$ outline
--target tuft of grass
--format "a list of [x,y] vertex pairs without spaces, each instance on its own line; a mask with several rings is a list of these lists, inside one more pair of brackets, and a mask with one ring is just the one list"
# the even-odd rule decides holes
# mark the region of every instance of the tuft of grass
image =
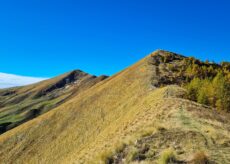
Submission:
[[126,144],[124,143],[117,143],[115,149],[113,150],[103,151],[105,152],[101,153],[99,159],[100,163],[102,163],[109,164],[114,163],[114,158],[117,154],[121,153],[124,148],[125,148]]
[[210,162],[208,157],[206,153],[202,151],[195,153],[192,157],[191,161],[188,163],[195,164],[209,164]]
[[176,159],[176,155],[173,149],[171,148],[164,150],[161,154],[158,160],[158,164],[164,164],[173,163],[177,161]]
[[158,126],[157,127],[158,132],[159,131],[164,131],[168,129],[164,126],[160,125]]
[[113,163],[113,157],[112,159],[113,155],[113,152],[111,151],[106,151],[102,153],[101,152],[99,163],[101,163],[108,164]]
[[133,147],[131,147],[129,151],[130,151],[127,156],[126,160],[128,163],[137,159],[139,153],[137,148]]
[[155,132],[156,132],[156,128],[154,127],[148,127],[146,128],[141,130],[140,135],[141,137],[145,137],[150,136]]

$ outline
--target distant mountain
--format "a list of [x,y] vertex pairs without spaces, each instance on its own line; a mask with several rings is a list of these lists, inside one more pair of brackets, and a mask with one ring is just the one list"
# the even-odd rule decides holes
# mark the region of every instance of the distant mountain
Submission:
[[3,73],[0,73],[0,88],[7,88],[11,87],[22,86],[35,83],[45,80],[47,78],[39,78],[23,76],[16,75]]
[[[107,78],[107,76],[102,76],[98,77],[91,75],[79,70],[75,70],[64,74],[57,77],[26,86],[17,87],[11,88],[0,89],[0,134],[19,125],[36,117],[47,112],[57,106],[63,103],[72,97],[86,90],[101,81]],[[18,84],[23,84],[28,83],[35,82],[43,79],[30,78],[4,74],[0,77],[5,77],[5,79],[11,79],[8,81],[14,81]]]

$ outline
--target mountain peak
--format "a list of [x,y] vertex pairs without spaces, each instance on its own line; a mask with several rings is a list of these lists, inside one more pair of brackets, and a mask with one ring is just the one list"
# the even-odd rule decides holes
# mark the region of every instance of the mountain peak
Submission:
[[155,51],[150,54],[151,57],[158,56],[171,58],[170,57],[173,59],[184,58],[187,58],[184,56],[170,51],[159,49]]

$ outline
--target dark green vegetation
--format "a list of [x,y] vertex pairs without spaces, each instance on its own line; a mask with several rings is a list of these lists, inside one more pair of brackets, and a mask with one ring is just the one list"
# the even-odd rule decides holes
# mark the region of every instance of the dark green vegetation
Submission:
[[96,77],[83,72],[79,70],[77,70],[65,74],[58,77],[35,84],[23,87],[12,88],[8,89],[0,90],[0,134],[40,115],[45,113],[50,110],[60,105],[71,98],[71,97],[75,96],[80,93],[96,84],[106,78],[106,76]]

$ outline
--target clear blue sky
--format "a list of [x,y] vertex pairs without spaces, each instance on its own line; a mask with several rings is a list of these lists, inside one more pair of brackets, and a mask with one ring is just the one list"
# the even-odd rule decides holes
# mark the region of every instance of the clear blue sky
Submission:
[[203,60],[207,59],[219,62],[223,60],[230,61],[230,1],[225,0],[19,0],[5,0],[0,2],[0,72],[12,73],[17,74],[31,76],[51,77],[73,69],[80,69],[95,75],[106,74],[110,75],[117,72],[134,63],[156,49],[164,49],[180,53],[189,56],[194,56]]

